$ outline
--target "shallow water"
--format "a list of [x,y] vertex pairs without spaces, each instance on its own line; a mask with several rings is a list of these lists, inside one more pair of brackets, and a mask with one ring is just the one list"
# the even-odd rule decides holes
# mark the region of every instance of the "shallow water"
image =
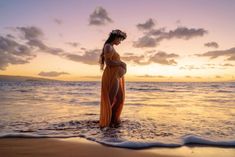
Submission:
[[117,128],[108,128],[100,129],[98,125],[99,116],[100,82],[89,82],[29,81],[18,82],[16,81],[0,81],[0,137],[83,137],[97,142],[115,146],[123,147],[140,148],[152,146],[179,146],[191,143],[226,146],[235,146],[235,83],[182,83],[126,82],[126,96],[125,105],[121,116],[122,124]]

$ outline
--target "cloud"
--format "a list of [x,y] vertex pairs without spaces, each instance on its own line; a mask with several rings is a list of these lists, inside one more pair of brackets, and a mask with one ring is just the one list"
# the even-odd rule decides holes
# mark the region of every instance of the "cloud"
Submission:
[[121,57],[121,59],[128,62],[132,62],[139,65],[145,65],[150,64],[149,61],[144,61],[145,58],[144,55],[138,56],[135,55],[130,53],[129,55],[125,55]]
[[44,34],[40,28],[34,26],[31,26],[27,27],[17,27],[16,29],[20,31],[20,32],[23,36],[22,39],[27,41],[26,44],[32,48],[36,48],[38,51],[43,52],[49,53],[55,55],[62,55],[64,52],[64,50],[60,48],[50,47],[45,44],[42,39],[44,35]]
[[176,20],[175,22],[178,26],[181,25],[181,20]]
[[221,76],[217,75],[216,74],[215,78],[223,78]]
[[202,69],[202,70],[209,69],[225,69],[233,67],[234,65],[229,63],[225,63],[223,64],[211,64],[195,65],[185,65],[180,67],[179,69],[191,70],[195,70]]
[[14,31],[16,30],[20,32],[20,37],[23,42],[18,42],[16,38],[16,37],[12,36],[14,35],[8,34],[5,36],[0,35],[0,69],[2,70],[6,70],[7,66],[11,64],[24,64],[29,63],[29,61],[36,57],[34,50],[33,44],[28,44],[32,42],[32,43],[36,44],[36,43],[32,41],[38,40],[37,44],[39,45],[39,43],[42,50],[42,48],[46,49],[46,47],[43,43],[39,42],[43,36],[43,33],[39,28],[31,26],[32,27],[20,27],[12,28],[10,29]]
[[[23,44],[17,42],[17,39],[13,39],[11,36],[7,35],[6,37],[0,35],[0,70],[5,70],[8,65],[13,64],[24,64],[29,63],[32,59],[36,57],[37,53],[38,52],[42,52],[52,54],[52,55],[56,55],[63,58],[82,63],[92,65],[98,65],[98,61],[100,53],[101,53],[101,49],[98,49],[88,50],[85,48],[81,48],[81,52],[78,52],[79,54],[70,53],[61,48],[48,46],[42,39],[44,36],[43,32],[39,28],[32,26],[28,27],[17,27],[14,29],[20,32],[20,37],[22,41]],[[67,44],[69,44],[75,46],[79,43],[73,43],[71,42]],[[43,76],[43,74],[47,75],[45,73],[41,73]]]
[[49,53],[55,55],[60,55],[64,54],[64,50],[60,48],[49,47],[42,42],[41,40],[35,39],[36,40],[31,40],[27,42],[28,45],[35,48],[38,48],[38,51],[43,52]]
[[[39,28],[32,26],[30,27],[17,27],[17,30],[21,33],[21,37],[25,44],[26,45],[22,45],[18,43],[12,39],[6,38],[1,37],[1,50],[2,52],[4,48],[4,52],[16,53],[20,55],[24,55],[24,54],[31,57],[31,56],[35,57],[36,56],[35,52],[41,52],[48,53],[54,55],[74,61],[79,62],[86,64],[93,65],[98,65],[98,59],[101,52],[101,49],[88,50],[84,48],[80,49],[84,52],[78,52],[83,54],[80,54],[82,55],[67,52],[63,49],[46,45],[42,39],[43,37],[43,33]],[[14,58],[8,63],[15,63],[13,64],[22,63],[28,63],[28,61],[32,58],[22,58],[21,61],[19,57],[17,58],[18,59]],[[4,60],[9,60],[9,56],[7,57],[6,55],[1,57],[2,63],[1,61],[2,67],[6,67],[8,64],[5,62],[2,61]],[[75,46],[79,43],[72,42],[67,43],[74,46]],[[20,53],[16,52],[16,50],[21,52]],[[5,40],[7,41],[2,41]]]
[[35,57],[36,57],[36,55],[32,53],[31,48],[25,45],[17,43],[17,42],[10,38],[4,37],[5,36],[0,36],[0,70],[6,70],[6,67],[10,64],[24,64],[29,63],[29,59],[30,60]]
[[[1,35],[0,42],[0,49],[1,53],[0,60],[0,69],[4,70],[10,64],[23,64],[27,63],[35,57],[36,57],[36,52],[41,52],[48,53],[59,56],[63,58],[71,60],[77,62],[79,62],[90,65],[98,65],[98,61],[100,53],[101,53],[101,49],[97,49],[89,50],[85,48],[81,48],[81,52],[78,52],[78,54],[70,53],[60,48],[48,46],[43,40],[44,34],[41,29],[33,26],[28,27],[15,27],[20,32],[21,38],[24,44],[20,44],[17,40],[8,35],[8,37],[2,37]],[[125,53],[122,59],[128,62],[132,62],[139,65],[146,65],[152,63],[157,63],[165,65],[173,65],[177,62],[173,59],[179,55],[173,54],[169,54],[164,52],[160,52],[156,53],[151,52],[149,57],[145,57],[144,55],[137,56],[132,53]],[[40,72],[39,75],[43,76],[54,77],[68,73],[61,72],[57,72],[51,71],[53,72]],[[66,43],[75,46],[78,44],[71,42]]]
[[55,19],[53,20],[56,24],[60,25],[64,22],[63,21],[57,18],[53,18]]
[[230,60],[235,61],[235,55],[234,55],[230,57],[227,59]]
[[181,66],[179,69],[193,70],[198,69],[203,69],[205,68],[201,66],[199,67],[200,66],[190,65],[183,65],[185,66]]
[[179,57],[179,55],[172,53],[168,53],[161,51],[156,52],[158,53],[151,53],[151,54],[148,58],[143,55],[137,56],[130,53],[129,55],[125,55],[121,57],[122,60],[135,63],[139,65],[147,65],[152,63],[156,63],[164,65],[174,65],[178,63],[174,60],[174,59],[178,57]]
[[203,45],[206,47],[218,48],[219,47],[218,43],[214,42],[208,42]]
[[170,30],[169,32],[164,32],[166,33],[162,36],[163,40],[164,38],[166,39],[170,39],[174,38],[183,39],[187,40],[195,37],[199,37],[204,35],[208,32],[205,29],[201,28],[197,29],[193,28],[181,27],[179,27],[174,30]]
[[[17,27],[13,29],[20,32],[20,42],[16,37],[12,38],[11,35],[4,36],[0,36],[0,67],[1,70],[5,70],[8,65],[13,64],[24,64],[29,63],[32,59],[36,57],[37,52],[41,52],[48,53],[54,55],[77,62],[79,62],[90,65],[98,65],[99,56],[101,52],[101,49],[95,49],[89,50],[85,48],[81,48],[81,51],[77,52],[77,54],[67,52],[63,49],[57,47],[53,47],[49,46],[43,41],[44,35],[43,31],[39,28],[34,26],[29,26],[25,27]],[[157,63],[165,65],[173,65],[177,62],[173,59],[179,55],[173,54],[169,54],[164,52],[160,52],[156,53],[152,52],[147,55],[141,55],[137,56],[132,53],[127,53],[122,57],[125,61],[134,63],[140,65],[146,65],[152,63]],[[76,47],[77,43],[70,42],[70,44]]]
[[162,27],[162,28],[154,29],[148,30],[150,31],[143,33],[147,36],[153,36],[158,37],[162,35],[166,34],[166,28]]
[[30,40],[28,41],[32,40],[39,39],[44,35],[41,29],[38,28],[33,26],[28,26],[30,27],[16,27],[16,29],[20,31],[22,33],[23,37],[23,39]]
[[77,42],[66,42],[66,44],[72,46],[72,47],[76,47],[80,44]]
[[147,54],[151,54],[157,51],[153,49],[154,50],[148,50],[143,53]]
[[185,78],[194,78],[201,79],[201,77],[199,76],[194,76],[186,75]]
[[109,17],[107,11],[102,7],[100,6],[96,8],[92,14],[90,14],[89,19],[89,25],[97,25],[95,26],[106,25],[107,23],[111,23],[114,21]]
[[150,78],[170,78],[170,76],[156,75],[152,75],[146,74],[144,75],[136,75],[136,77],[142,77],[147,78],[145,77]]
[[94,65],[98,65],[98,61],[100,53],[101,53],[101,49],[95,49],[91,50],[86,50],[82,55],[76,54],[64,54],[64,57],[70,60],[78,62],[81,62],[85,64]]
[[134,55],[134,53],[129,52],[125,52],[124,55]]
[[232,48],[224,50],[209,51],[201,54],[194,54],[201,57],[210,57],[212,59],[222,56],[227,57],[227,60],[235,61],[235,47],[232,47]]
[[168,39],[166,40],[175,39],[179,39],[188,40],[196,37],[200,37],[205,35],[208,31],[202,28],[197,28],[199,29],[193,28],[181,27],[177,27],[176,29],[168,31],[167,32],[165,28],[153,29],[149,30],[149,31],[144,33],[144,36],[140,37],[138,40],[133,42],[133,46],[136,47],[140,48],[149,47],[154,47],[158,45],[163,40]]
[[139,30],[147,30],[152,29],[153,26],[154,28],[155,24],[155,23],[153,19],[151,18],[149,19],[144,23],[142,24],[138,24],[136,25]]
[[153,47],[157,46],[157,43],[155,39],[151,37],[147,36],[144,36],[138,39],[138,40],[133,42],[133,47],[139,48],[148,47]]
[[149,62],[160,63],[158,64],[167,65],[174,65],[178,63],[173,59],[180,56],[179,55],[172,53],[169,54],[165,52],[161,51],[160,51],[156,53],[149,58]]
[[235,65],[228,63],[224,63],[226,64],[222,64],[221,66],[232,67]]
[[51,77],[57,77],[61,75],[67,75],[70,73],[64,72],[55,72],[57,71],[43,72],[43,71],[38,74],[38,75],[42,76]]
[[81,78],[85,78],[96,79],[100,79],[102,77],[100,76],[80,76]]
[[13,35],[9,34],[7,34],[6,37],[8,38],[15,39],[15,37]]

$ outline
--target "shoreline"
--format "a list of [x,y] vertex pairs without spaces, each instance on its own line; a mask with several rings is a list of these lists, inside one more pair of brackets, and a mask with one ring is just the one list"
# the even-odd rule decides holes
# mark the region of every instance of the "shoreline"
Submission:
[[154,157],[199,157],[203,156],[208,157],[217,157],[235,157],[235,148],[231,147],[223,147],[199,145],[195,145],[193,144],[185,146],[177,147],[153,147],[141,149],[136,149],[124,148],[109,146],[85,139],[80,137],[60,138],[19,138],[11,137],[9,138],[0,138],[0,152],[1,156],[6,157],[29,157],[33,156],[36,157],[43,156],[47,157],[51,156],[62,157],[73,157],[77,156],[82,157],[86,157],[95,156],[102,157],[105,155],[110,155],[113,157],[127,156],[130,157]]

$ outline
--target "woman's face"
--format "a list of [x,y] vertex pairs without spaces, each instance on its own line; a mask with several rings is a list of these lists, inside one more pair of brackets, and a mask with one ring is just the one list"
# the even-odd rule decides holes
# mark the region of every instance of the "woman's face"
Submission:
[[116,45],[119,45],[121,43],[122,39],[121,37],[117,37],[114,41],[113,43]]

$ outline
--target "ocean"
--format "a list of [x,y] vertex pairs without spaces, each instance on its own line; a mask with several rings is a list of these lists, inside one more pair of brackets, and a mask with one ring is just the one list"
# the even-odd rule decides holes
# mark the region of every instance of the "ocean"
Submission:
[[191,144],[201,144],[206,145],[235,147],[235,83],[230,82],[135,82],[126,82],[126,93],[125,102],[121,116],[122,125],[117,128],[99,128],[100,98],[100,82],[88,82],[36,81],[0,81],[0,137],[19,137],[42,138],[59,137],[63,138],[68,137],[80,137],[100,143],[112,146],[130,148],[146,148],[156,146],[176,147]]

